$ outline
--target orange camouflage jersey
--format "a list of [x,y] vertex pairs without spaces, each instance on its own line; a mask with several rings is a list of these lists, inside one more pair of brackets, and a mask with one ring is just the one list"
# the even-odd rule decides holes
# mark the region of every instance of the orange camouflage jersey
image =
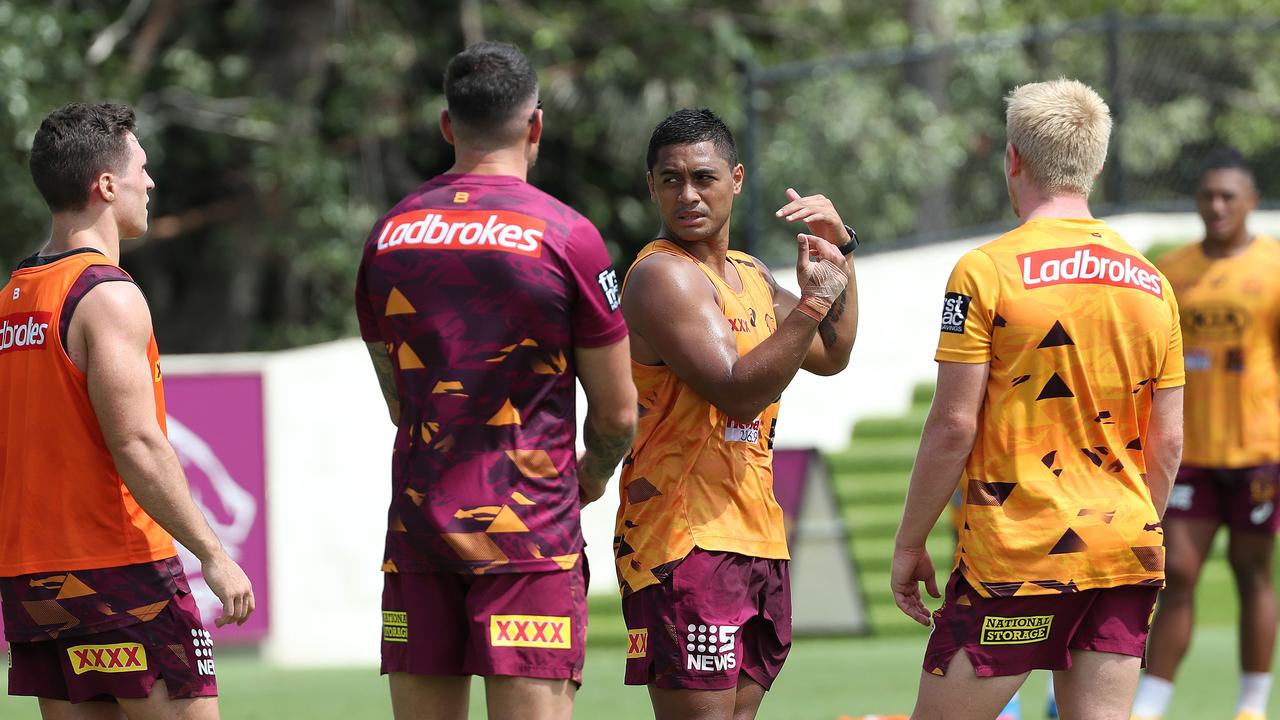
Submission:
[[978,434],[961,479],[963,498],[956,567],[983,597],[1048,594],[1125,585],[1163,585],[1164,561],[1161,525],[1144,478],[1146,470],[1142,448],[1155,390],[1183,385],[1184,374],[1177,304],[1168,283],[1147,260],[1099,220],[1035,219],[962,257],[947,284],[937,361],[991,364]]
[[1205,256],[1200,243],[1173,250],[1158,263],[1180,300],[1187,374],[1183,463],[1190,466],[1224,468],[1250,467],[1280,461],[1280,271],[1280,242],[1260,235],[1238,256],[1216,259]]
[[[726,551],[759,558],[789,559],[782,511],[773,494],[772,444],[779,404],[775,401],[749,424],[731,419],[682,381],[666,365],[648,366],[632,361],[632,373],[638,391],[639,419],[636,436],[621,473],[621,499],[614,540],[617,571],[624,596],[660,581],[695,547],[710,551]],[[697,264],[718,290],[720,307],[735,335],[739,357],[745,355],[776,331],[771,285],[750,255],[730,250],[729,259],[742,281],[743,292],[736,292],[714,272],[678,246],[666,240],[656,240],[643,249],[632,266],[657,253],[671,254]]]

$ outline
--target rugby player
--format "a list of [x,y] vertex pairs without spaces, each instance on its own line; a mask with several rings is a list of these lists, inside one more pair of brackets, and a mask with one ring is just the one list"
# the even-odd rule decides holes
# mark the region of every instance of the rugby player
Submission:
[[763,264],[745,253],[729,250],[731,208],[745,176],[729,129],[710,110],[680,110],[662,121],[652,133],[647,152],[647,182],[662,223],[658,238],[644,248],[629,271],[622,308],[632,333],[632,371],[639,394],[640,418],[636,440],[623,470],[615,549],[629,639],[625,683],[648,686],[657,719],[752,718],[782,666],[791,643],[791,603],[783,516],[772,491],[772,449],[780,395],[800,368],[828,376],[846,367],[857,326],[857,300],[850,254],[858,242],[829,201],[820,195],[802,197],[792,189],[776,216],[805,224],[811,233],[797,235],[799,298],[779,287]]
[[[630,443],[636,419],[636,395],[628,370],[629,348],[616,276],[600,235],[587,219],[525,181],[544,129],[537,77],[527,58],[510,44],[478,43],[452,58],[443,77],[447,108],[440,116],[441,131],[456,153],[454,167],[411,192],[376,223],[368,239],[357,278],[356,311],[392,420],[397,424],[384,570],[382,657],[396,718],[466,719],[471,675],[484,676],[490,718],[569,719],[584,660],[587,573],[579,515],[580,504],[597,499]],[[584,455],[575,461],[575,376],[588,397]]]
[[[946,285],[938,353],[937,393],[925,426],[894,551],[891,588],[902,612],[934,629],[926,650],[914,718],[918,720],[991,720],[1035,668],[1053,670],[1058,705],[1063,718],[1126,719],[1139,675],[1151,609],[1163,580],[1164,558],[1160,520],[1180,455],[1183,366],[1177,307],[1168,283],[1148,261],[1088,210],[1088,196],[1105,158],[1111,125],[1108,107],[1093,90],[1074,80],[1021,85],[1008,96],[1005,171],[1013,210],[1022,222],[1018,228],[962,256]],[[957,558],[942,607],[931,616],[921,600],[919,582],[938,597],[933,564],[925,548],[926,537],[946,505],[959,477],[964,498]]]
[[36,696],[45,719],[176,718],[207,720],[219,717],[212,645],[176,554],[175,537],[201,561],[204,579],[225,607],[216,624],[243,623],[255,607],[249,579],[228,554],[193,501],[179,461],[166,436],[164,395],[157,347],[147,300],[119,265],[120,241],[146,233],[148,193],[155,186],[146,169],[146,155],[134,134],[135,112],[123,105],[73,103],[45,117],[34,138],[29,170],[52,215],[52,237],[41,250],[20,262],[0,294],[0,588],[6,637],[10,644],[9,694]]
[[1275,509],[1280,446],[1280,242],[1248,231],[1248,216],[1259,200],[1254,178],[1237,151],[1224,149],[1210,156],[1203,167],[1196,198],[1204,229],[1204,241],[1172,251],[1159,263],[1180,299],[1186,349],[1187,387],[1186,445],[1164,525],[1168,561],[1166,589],[1162,592],[1152,629],[1147,672],[1139,686],[1133,714],[1141,718],[1161,718],[1170,702],[1175,674],[1192,638],[1194,587],[1220,526],[1228,528],[1228,556],[1240,600],[1240,661],[1242,673],[1236,715],[1239,720],[1262,720],[1271,690],[1270,672],[1276,632],[1276,601],[1271,574],[1275,535],[1280,522]]

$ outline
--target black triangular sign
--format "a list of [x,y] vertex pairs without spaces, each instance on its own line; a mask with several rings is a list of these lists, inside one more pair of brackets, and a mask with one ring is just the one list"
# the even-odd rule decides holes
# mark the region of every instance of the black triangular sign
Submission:
[[1065,554],[1085,551],[1088,547],[1081,537],[1072,529],[1068,529],[1053,548],[1049,552],[1049,554]]
[[1069,398],[1074,397],[1074,394],[1058,374],[1055,372],[1045,385],[1037,398],[1037,401],[1054,398]]
[[1043,348],[1063,346],[1070,346],[1075,344],[1060,322],[1055,322],[1052,328],[1039,345],[1038,348]]

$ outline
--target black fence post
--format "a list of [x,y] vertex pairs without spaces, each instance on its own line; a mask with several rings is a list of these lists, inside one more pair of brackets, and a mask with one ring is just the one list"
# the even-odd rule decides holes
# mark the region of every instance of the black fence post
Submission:
[[1124,98],[1122,46],[1124,20],[1116,9],[1108,9],[1105,22],[1106,32],[1108,97],[1112,118],[1111,142],[1107,168],[1106,186],[1107,204],[1117,208],[1127,204],[1127,192],[1123,156],[1123,121],[1125,105]]
[[744,118],[744,127],[742,139],[742,147],[746,168],[745,186],[746,194],[745,200],[746,208],[742,216],[745,222],[746,252],[758,258],[762,244],[762,230],[759,214],[761,195],[762,162],[757,153],[757,145],[758,119],[754,101],[755,90],[757,86],[755,62],[748,56],[743,56],[737,62],[738,68],[742,75],[742,99]]

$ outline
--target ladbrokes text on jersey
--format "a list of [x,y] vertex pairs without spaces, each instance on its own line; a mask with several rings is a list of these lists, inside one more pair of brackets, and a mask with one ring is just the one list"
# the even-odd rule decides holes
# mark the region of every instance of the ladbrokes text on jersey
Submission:
[[15,314],[0,318],[0,353],[20,350],[39,349],[45,346],[50,317],[50,312],[31,312]]
[[1024,287],[1028,289],[1063,284],[1101,284],[1138,289],[1158,297],[1164,296],[1161,277],[1153,267],[1130,255],[1099,245],[1082,246],[1042,250],[1018,255]]
[[387,220],[379,234],[376,247],[378,254],[403,249],[496,250],[534,257],[540,257],[545,221],[515,212],[486,210],[418,210],[397,215]]

